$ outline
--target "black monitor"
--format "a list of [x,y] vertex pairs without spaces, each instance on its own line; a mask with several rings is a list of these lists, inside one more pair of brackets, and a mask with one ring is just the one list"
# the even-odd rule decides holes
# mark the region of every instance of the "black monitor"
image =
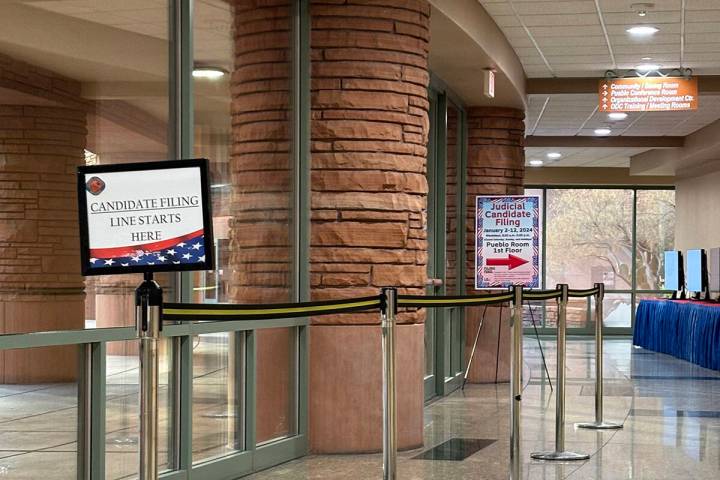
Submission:
[[672,299],[678,298],[677,291],[681,292],[680,299],[685,298],[684,289],[685,285],[683,256],[680,251],[664,251],[664,265],[665,289],[674,291]]
[[709,288],[711,292],[720,292],[720,248],[711,248],[710,251],[708,261],[709,284]]
[[687,264],[687,291],[695,294],[694,298],[699,300],[701,299],[710,300],[709,289],[709,283],[707,255],[704,249],[687,250],[686,258]]

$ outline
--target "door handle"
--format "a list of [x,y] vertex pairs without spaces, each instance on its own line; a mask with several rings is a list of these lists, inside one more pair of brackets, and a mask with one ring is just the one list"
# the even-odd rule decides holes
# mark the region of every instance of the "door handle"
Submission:
[[443,280],[439,278],[429,278],[425,281],[426,286],[430,286],[439,287],[443,285]]

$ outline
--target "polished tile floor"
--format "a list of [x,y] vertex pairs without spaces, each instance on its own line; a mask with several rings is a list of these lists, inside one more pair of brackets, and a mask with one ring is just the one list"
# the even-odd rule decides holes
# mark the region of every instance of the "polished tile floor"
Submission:
[[[597,432],[574,429],[574,422],[593,420],[594,384],[594,343],[587,339],[569,339],[568,345],[566,449],[592,454],[589,461],[560,464],[531,461],[529,452],[554,448],[555,398],[544,376],[536,338],[526,336],[522,425],[523,479],[602,479],[687,480],[720,478],[720,374],[667,356],[633,348],[629,339],[607,339],[605,346],[605,419],[624,423],[624,430]],[[457,392],[428,406],[425,411],[425,448],[399,454],[399,480],[507,479],[508,427],[508,385],[471,385],[463,392]],[[75,384],[50,384],[42,385],[0,385],[0,479],[37,480],[65,480],[75,478],[77,393]],[[231,421],[227,416],[227,350],[222,338],[206,338],[195,345],[194,432],[194,459],[203,461],[229,452]],[[136,478],[137,466],[137,363],[133,356],[107,355],[106,479]],[[382,478],[380,455],[309,456],[247,478],[254,480],[359,480]],[[167,439],[167,388],[161,387],[161,434]],[[542,342],[554,382],[555,342]],[[166,440],[161,441],[161,464],[167,460]],[[458,460],[439,460],[445,454],[457,455]],[[167,383],[166,370],[160,381]]]
[[[701,368],[668,356],[634,348],[629,339],[612,339],[605,342],[605,420],[624,423],[623,430],[597,432],[574,428],[574,422],[594,420],[594,344],[591,340],[569,339],[567,353],[566,449],[591,454],[590,460],[571,463],[554,463],[530,460],[530,452],[554,448],[555,397],[544,376],[537,342],[534,337],[525,337],[525,386],[522,415],[522,479],[687,480],[720,478],[720,373]],[[398,462],[398,479],[413,480],[507,479],[508,474],[508,385],[474,385],[428,406],[425,412],[425,448],[401,453]],[[249,477],[253,480],[341,479],[346,480],[382,478],[380,455],[334,455],[306,457]],[[433,447],[453,438],[497,440],[461,461],[413,459]],[[554,341],[542,341],[554,383],[556,354]]]

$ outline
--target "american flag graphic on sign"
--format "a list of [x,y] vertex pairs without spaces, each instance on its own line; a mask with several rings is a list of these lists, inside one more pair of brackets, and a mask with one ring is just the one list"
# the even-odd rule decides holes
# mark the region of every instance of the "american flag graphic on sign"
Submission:
[[204,235],[202,231],[170,241],[134,247],[111,249],[99,249],[91,250],[90,266],[94,268],[140,266],[195,264],[205,262],[205,248]]

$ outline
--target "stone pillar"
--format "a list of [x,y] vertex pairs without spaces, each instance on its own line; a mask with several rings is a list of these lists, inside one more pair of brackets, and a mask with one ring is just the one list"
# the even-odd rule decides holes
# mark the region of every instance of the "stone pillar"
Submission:
[[[38,331],[84,329],[84,293],[80,267],[75,168],[83,163],[86,138],[86,116],[84,112],[67,108],[39,106],[0,105],[0,256],[0,333],[20,333]],[[38,349],[5,350],[0,353],[0,383],[31,383],[73,381],[76,376],[77,347],[70,346]]]
[[[468,129],[467,183],[466,242],[466,288],[468,293],[474,292],[474,262],[475,196],[480,195],[517,195],[523,193],[525,156],[524,151],[524,112],[511,108],[489,107],[472,107],[467,110]],[[510,309],[508,304],[501,309],[497,307],[488,308],[468,381],[475,383],[505,382],[509,380],[510,351],[509,323]],[[466,316],[466,363],[468,360],[483,308],[468,308]]]
[[[402,292],[423,293],[427,259],[426,222],[427,195],[426,166],[429,103],[427,97],[430,4],[425,0],[351,1],[313,0],[311,4],[312,30],[312,187],[311,272],[312,298],[317,300],[377,294],[381,286],[398,286]],[[310,330],[310,447],[316,453],[372,452],[381,450],[381,343],[378,312],[313,318]],[[400,313],[397,344],[398,376],[399,448],[404,449],[422,446],[423,432],[424,310]]]
[[[294,12],[292,0],[269,2],[254,0],[235,0],[235,59],[231,82],[232,106],[232,145],[230,171],[233,195],[229,208],[230,223],[229,294],[231,301],[250,303],[275,303],[291,301],[293,192],[292,173],[292,21]],[[256,438],[260,443],[292,432],[293,388],[295,362],[289,328],[259,330],[256,335],[257,399]]]

